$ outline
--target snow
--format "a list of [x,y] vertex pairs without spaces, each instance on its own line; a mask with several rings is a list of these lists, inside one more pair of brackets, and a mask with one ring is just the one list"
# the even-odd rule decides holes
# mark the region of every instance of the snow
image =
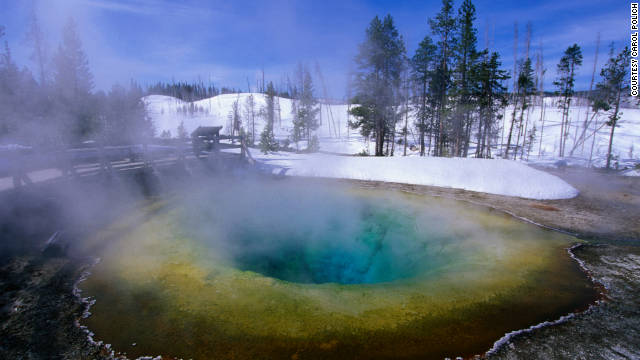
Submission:
[[[264,95],[259,93],[241,93],[220,95],[194,102],[194,106],[201,108],[203,111],[191,114],[178,112],[178,108],[190,104],[169,96],[151,95],[144,98],[158,134],[166,130],[176,137],[178,125],[183,121],[188,134],[200,125],[213,126],[223,126],[222,133],[228,133],[229,125],[228,115],[231,111],[233,102],[238,101],[242,110],[248,96],[253,95],[256,105],[256,112],[266,104]],[[326,105],[322,104],[320,116],[321,125],[316,134],[320,141],[320,152],[354,155],[364,152],[371,153],[373,149],[373,143],[368,141],[355,130],[348,128],[348,106],[341,104]],[[554,166],[559,159],[558,153],[559,147],[561,113],[557,105],[558,97],[545,97],[544,131],[542,131],[541,107],[537,104],[529,108],[524,117],[528,124],[528,132],[535,126],[536,130],[536,138],[528,156],[518,156],[518,160],[545,166]],[[583,98],[575,98],[569,114],[571,125],[566,143],[568,148],[563,159],[569,165],[603,167],[606,162],[609,135],[611,127],[605,126],[600,128],[595,139],[591,165],[589,161],[593,136],[582,145],[578,145],[571,155],[571,151],[582,130],[585,118],[593,114]],[[632,168],[640,162],[640,110],[634,104],[635,108],[621,108],[621,118],[615,131],[613,149],[614,161],[612,165],[621,169]],[[291,134],[293,116],[291,112],[292,103],[290,99],[276,97],[276,121],[273,128],[277,139],[283,140]],[[508,107],[503,111],[502,130],[498,135],[498,142],[506,143],[511,117],[512,107]],[[413,126],[415,119],[410,115],[408,121],[410,131],[408,138],[409,145],[416,145],[418,136]],[[255,123],[257,137],[266,123],[257,115]],[[596,129],[595,118],[585,133],[590,134]],[[242,120],[245,131],[251,131],[243,112]],[[597,119],[598,128],[606,121],[605,116],[599,115]],[[403,154],[403,145],[396,145],[395,155]],[[418,151],[407,149],[408,155],[416,155]],[[401,120],[397,126],[398,132],[405,124]],[[473,142],[470,151],[471,157],[475,151]],[[518,134],[514,131],[512,143],[516,140]],[[492,155],[497,156],[497,151],[494,147]],[[300,148],[304,148],[305,144],[300,144]]]
[[[169,96],[157,95],[149,95],[144,98],[148,112],[154,124],[158,136],[166,131],[170,133],[172,137],[176,137],[178,128],[182,122],[188,135],[199,126],[223,126],[222,133],[229,134],[230,125],[229,116],[234,102],[238,100],[242,117],[242,125],[246,133],[251,133],[252,128],[245,113],[245,103],[250,95],[254,96],[255,108],[255,133],[258,140],[266,122],[258,113],[262,107],[266,106],[265,95],[260,93],[242,93],[238,94],[225,94],[193,102],[193,106],[202,110],[192,113],[179,112],[178,109],[189,107],[190,103]],[[320,150],[328,152],[346,154],[355,154],[367,149],[367,142],[358,132],[348,128],[347,121],[349,117],[347,113],[348,106],[343,104],[333,105],[322,104],[320,114],[320,126],[316,133],[320,141]],[[290,99],[275,97],[275,104],[276,117],[274,127],[275,137],[282,140],[290,136],[292,128],[292,103]],[[299,147],[303,148],[307,145],[301,142]]]
[[[522,163],[500,159],[450,158],[409,156],[405,157],[376,157],[344,156],[324,154],[301,154],[282,152],[265,155],[252,148],[253,158],[270,169],[271,173],[289,176],[335,178],[390,182],[454,188],[493,194],[543,200],[572,198],[578,195],[578,191],[560,178],[530,167]],[[234,148],[224,151],[236,151]]]
[[623,172],[622,175],[625,176],[640,176],[640,169],[630,169],[628,170]]
[[[250,95],[254,96],[255,108],[255,121],[256,133],[258,137],[265,124],[265,120],[257,114],[261,108],[266,106],[265,95],[260,93],[241,93],[239,94],[224,94],[193,102],[193,106],[199,110],[192,113],[179,112],[179,108],[188,107],[192,104],[170,96],[158,95],[151,95],[144,97],[148,112],[156,128],[158,134],[168,130],[175,138],[179,124],[183,121],[185,128],[189,134],[199,126],[223,126],[222,133],[228,133],[229,127],[229,117],[234,102],[238,101],[245,130],[250,132],[251,127],[245,115],[245,103]],[[322,124],[317,133],[319,137],[345,137],[347,133],[347,105],[328,105],[322,104],[320,117]],[[275,96],[275,107],[276,117],[274,127],[276,137],[284,138],[290,135],[292,127],[292,100]],[[351,133],[355,134],[351,129]]]
[[[598,130],[593,147],[593,157],[589,162],[593,137],[588,138],[584,145],[573,146],[582,131],[588,111],[592,115],[584,99],[575,98],[569,115],[571,125],[568,132],[565,157],[558,157],[561,115],[555,97],[545,97],[544,131],[542,127],[541,106],[532,105],[524,116],[528,132],[536,127],[536,136],[529,154],[518,155],[517,160],[473,159],[475,140],[473,134],[468,159],[418,157],[417,136],[414,127],[415,119],[409,115],[408,156],[404,157],[404,145],[395,144],[394,157],[378,158],[334,155],[372,154],[374,143],[348,127],[348,104],[321,104],[320,127],[316,133],[319,139],[321,154],[280,153],[263,156],[253,152],[260,161],[287,175],[386,181],[457,188],[474,191],[536,199],[557,199],[574,197],[579,192],[559,178],[527,166],[526,163],[554,167],[561,163],[568,165],[604,167],[606,159],[610,127],[605,126]],[[258,93],[223,94],[194,102],[193,106],[200,111],[190,113],[178,110],[192,105],[169,96],[152,95],[144,98],[158,134],[165,130],[175,137],[179,125],[183,123],[188,134],[199,126],[223,126],[222,133],[228,134],[230,126],[229,116],[234,102],[238,100],[242,113],[242,125],[248,134],[251,130],[244,112],[245,101],[251,94],[254,98],[256,115],[265,104],[265,95]],[[640,109],[636,107],[623,109],[614,135],[612,167],[621,171],[634,168],[640,161]],[[292,127],[292,100],[276,97],[276,116],[274,132],[277,139],[284,140],[290,136]],[[506,143],[511,117],[512,107],[507,107],[503,112],[502,129],[497,136],[497,143]],[[258,138],[265,124],[263,117],[255,116],[255,131]],[[604,114],[596,117],[599,128],[606,120]],[[594,120],[585,133],[590,134],[597,128]],[[492,148],[492,156],[499,157],[500,146]],[[627,170],[624,175],[637,176],[638,170]],[[406,124],[401,120],[397,125],[397,132]],[[306,143],[301,141],[297,147],[304,150]],[[519,134],[514,129],[513,144]]]
[[[580,136],[587,114],[591,119],[593,112],[582,98],[575,98],[569,114],[570,126],[566,143],[565,160],[568,165],[583,166],[588,166],[592,142],[594,147],[591,166],[604,167],[606,163],[606,157],[611,127],[607,126],[601,127],[607,120],[605,115],[601,114],[594,118],[587,130],[587,134],[593,133],[596,128],[596,121],[599,129],[593,143],[593,137],[589,137],[585,144],[579,144],[571,155],[576,140]],[[545,97],[544,128],[541,142],[540,135],[542,126],[541,115],[541,107],[537,105],[531,107],[529,112],[525,114],[525,122],[528,115],[529,121],[529,131],[536,125],[536,138],[527,161],[542,165],[553,164],[560,159],[558,155],[561,123],[562,114],[557,105],[558,98],[552,97]],[[640,109],[636,108],[621,108],[621,117],[615,130],[612,152],[615,160],[612,164],[615,168],[617,162],[620,168],[627,166],[631,167],[640,162]],[[511,112],[513,108],[509,106],[504,113],[506,113],[504,134],[500,134],[506,140],[508,133],[508,128],[511,118]]]

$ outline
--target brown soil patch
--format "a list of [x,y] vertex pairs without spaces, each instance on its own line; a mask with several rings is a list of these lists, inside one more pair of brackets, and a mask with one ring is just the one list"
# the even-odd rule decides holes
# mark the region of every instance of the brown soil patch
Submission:
[[542,210],[549,211],[559,211],[561,210],[554,206],[538,203],[533,203],[535,204],[531,204],[531,207]]

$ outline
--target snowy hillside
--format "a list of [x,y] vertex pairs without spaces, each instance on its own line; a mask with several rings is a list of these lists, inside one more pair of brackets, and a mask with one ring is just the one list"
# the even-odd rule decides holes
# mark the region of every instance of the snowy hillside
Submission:
[[[242,116],[242,124],[246,132],[251,132],[251,127],[245,114],[245,105],[249,95],[254,96],[256,114],[265,104],[264,94],[223,94],[191,104],[169,96],[153,95],[145,97],[149,112],[159,135],[165,130],[175,137],[179,126],[182,121],[188,134],[200,125],[223,125],[222,133],[228,133],[230,126],[229,114],[235,101],[239,103]],[[523,160],[541,164],[554,164],[558,159],[561,113],[556,104],[556,98],[546,97],[545,102],[544,128],[542,123],[540,106],[532,106],[525,116],[528,134],[535,127],[535,138],[528,156],[524,153]],[[347,105],[321,105],[321,125],[317,133],[320,140],[320,148],[322,152],[346,154],[355,154],[367,149],[370,154],[374,146],[355,131],[347,127]],[[632,166],[640,160],[640,109],[624,108],[618,126],[615,131],[613,152],[621,166]],[[590,155],[593,137],[590,137],[570,155],[575,140],[581,134],[588,107],[581,104],[582,99],[575,99],[570,114],[571,127],[569,133],[565,160],[570,164],[586,165]],[[601,127],[605,120],[605,116],[597,116],[585,133],[591,134],[596,127],[600,128],[593,144],[593,165],[603,166],[606,156],[610,127]],[[292,126],[291,99],[276,98],[276,121],[274,130],[277,138],[284,139],[290,135]],[[503,128],[497,139],[498,143],[506,143],[511,116],[512,107],[507,107],[504,112]],[[408,137],[408,145],[417,144],[418,135],[413,126],[414,119],[409,117],[410,133]],[[255,132],[258,137],[264,126],[264,120],[259,116],[255,117]],[[403,145],[397,145],[395,155],[402,155]],[[473,156],[474,142],[473,135],[470,153]],[[514,131],[512,143],[515,143],[518,132]],[[417,155],[417,152],[407,149],[409,155]],[[494,149],[493,154],[495,158],[499,149]],[[405,124],[398,123],[398,131]],[[593,114],[589,112],[590,119]]]
[[[154,123],[158,135],[167,130],[172,137],[176,136],[179,125],[183,123],[188,134],[199,126],[223,126],[222,133],[227,135],[230,128],[229,115],[232,111],[233,102],[238,101],[242,118],[242,126],[248,134],[252,131],[252,126],[246,115],[246,108],[247,98],[252,94],[255,104],[255,131],[257,139],[265,124],[264,119],[258,115],[260,109],[266,106],[265,95],[258,93],[243,93],[239,94],[225,94],[193,102],[194,111],[190,112],[191,103],[186,102],[172,97],[159,95],[151,95],[144,98],[150,115]],[[361,152],[365,147],[365,141],[356,131],[347,129],[347,105],[322,105],[320,113],[321,126],[316,133],[321,141],[321,151],[350,154]],[[293,102],[289,99],[276,97],[275,109],[276,115],[274,130],[276,137],[282,140],[291,135],[293,117],[291,111]],[[182,111],[186,108],[187,112]]]

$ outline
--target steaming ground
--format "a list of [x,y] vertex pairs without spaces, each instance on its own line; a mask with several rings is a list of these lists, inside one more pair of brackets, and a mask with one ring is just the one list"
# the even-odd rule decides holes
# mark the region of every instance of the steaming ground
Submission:
[[[89,342],[83,332],[75,326],[75,320],[82,316],[83,307],[72,294],[72,289],[87,260],[58,253],[41,254],[40,249],[52,233],[67,223],[66,230],[75,229],[81,233],[91,232],[96,225],[126,211],[115,204],[126,199],[144,199],[143,192],[125,185],[129,182],[118,176],[110,180],[96,176],[71,182],[39,184],[29,192],[0,192],[4,206],[0,208],[3,234],[0,262],[0,358],[24,358],[26,348],[31,359],[48,359],[57,354],[64,358],[110,358],[108,348]],[[594,277],[605,281],[610,293],[607,302],[590,313],[578,316],[565,324],[535,331],[512,339],[496,356],[508,359],[547,359],[555,356],[570,357],[576,353],[591,359],[637,358],[637,338],[640,330],[637,290],[639,286],[632,261],[638,260],[628,254],[638,254],[637,247],[626,248],[614,245],[585,248],[575,256],[584,261]],[[361,183],[361,187],[394,188],[417,193],[424,193],[478,203],[533,220],[541,224],[589,237],[593,243],[612,242],[638,243],[640,229],[634,215],[640,211],[640,195],[637,178],[617,177],[572,168],[553,172],[581,191],[577,197],[567,200],[540,201],[442,188],[374,182]],[[159,167],[159,184],[168,192],[173,186],[188,187],[190,177]],[[146,177],[137,172],[130,175],[143,183],[154,184]],[[63,231],[65,242],[73,242],[73,237]],[[108,185],[109,192],[97,185],[102,182]],[[67,190],[60,191],[60,184]]]
[[141,210],[141,220],[128,214],[88,239],[89,253],[97,251],[101,259],[81,288],[96,300],[91,316],[83,322],[100,338],[129,354],[203,358],[288,358],[292,357],[335,359],[368,357],[440,359],[447,356],[482,354],[502,333],[561,316],[594,301],[598,294],[564,249],[574,240],[493,212],[444,200],[380,190],[365,190],[345,184],[295,179],[253,181],[245,179],[212,179],[186,193],[178,192]]

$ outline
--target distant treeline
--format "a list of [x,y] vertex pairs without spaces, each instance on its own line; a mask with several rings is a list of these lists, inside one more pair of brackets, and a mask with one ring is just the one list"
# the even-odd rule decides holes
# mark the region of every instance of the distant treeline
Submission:
[[[186,82],[171,82],[173,83],[158,82],[147,87],[146,92],[149,95],[160,95],[171,96],[187,102],[191,102],[213,97],[222,94],[234,94],[243,92],[242,90],[231,87],[227,87],[223,86],[219,88],[212,84],[210,85],[205,85],[202,81],[192,83]],[[292,98],[288,90],[283,90],[279,91],[276,89],[276,96],[283,98]],[[260,90],[257,92],[265,93],[267,90]]]
[[163,95],[170,96],[189,102],[201,100],[222,94],[238,93],[242,91],[238,89],[225,87],[218,88],[213,85],[206,85],[202,82],[189,83],[187,82],[174,82],[170,83],[159,82],[147,87],[147,94],[152,95]]

